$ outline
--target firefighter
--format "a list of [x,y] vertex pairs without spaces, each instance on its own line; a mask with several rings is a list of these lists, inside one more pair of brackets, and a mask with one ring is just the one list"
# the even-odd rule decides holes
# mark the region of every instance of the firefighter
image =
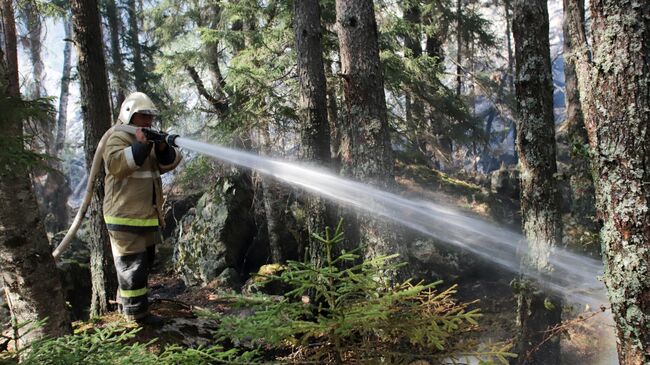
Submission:
[[128,96],[122,103],[117,123],[129,124],[138,127],[135,135],[117,130],[109,137],[103,155],[106,173],[105,182],[105,196],[103,206],[104,219],[108,229],[119,286],[117,300],[126,319],[144,324],[162,324],[162,319],[149,314],[148,307],[147,285],[148,275],[155,256],[155,245],[160,239],[160,226],[163,222],[162,215],[163,197],[161,175],[175,168],[179,163],[182,157],[178,150],[164,142],[154,143],[148,140],[142,129],[151,127],[154,118],[159,112],[147,94],[136,92]]

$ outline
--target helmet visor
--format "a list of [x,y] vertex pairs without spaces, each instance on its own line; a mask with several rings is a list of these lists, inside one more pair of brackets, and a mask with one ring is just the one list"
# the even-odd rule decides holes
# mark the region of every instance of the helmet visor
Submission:
[[143,109],[133,112],[136,113],[147,115],[156,116],[159,114],[158,110],[154,109]]

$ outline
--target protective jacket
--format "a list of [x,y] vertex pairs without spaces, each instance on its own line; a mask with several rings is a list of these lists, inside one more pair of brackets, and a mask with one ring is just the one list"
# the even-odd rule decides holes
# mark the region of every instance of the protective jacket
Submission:
[[169,145],[164,151],[159,151],[150,144],[143,144],[137,141],[134,135],[123,131],[115,131],[108,139],[103,155],[106,173],[105,184],[105,195],[103,207],[104,219],[110,231],[119,231],[142,232],[157,231],[162,223],[162,212],[163,200],[161,175],[175,168],[179,163],[182,157],[180,152]]

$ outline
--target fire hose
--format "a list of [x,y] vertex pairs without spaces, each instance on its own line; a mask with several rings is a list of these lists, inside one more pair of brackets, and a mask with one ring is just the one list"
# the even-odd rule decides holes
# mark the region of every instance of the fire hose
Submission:
[[[103,153],[106,143],[114,131],[123,131],[135,135],[138,127],[131,125],[118,124],[106,131],[100,140],[94,155],[88,178],[85,195],[83,200],[71,225],[63,239],[52,254],[56,261],[65,250],[69,247],[79,228],[90,204],[94,187],[95,178],[101,167],[102,169]],[[179,136],[174,134],[170,134],[148,128],[142,128],[143,132],[149,141],[156,143],[165,142],[171,146],[177,147],[175,141]]]

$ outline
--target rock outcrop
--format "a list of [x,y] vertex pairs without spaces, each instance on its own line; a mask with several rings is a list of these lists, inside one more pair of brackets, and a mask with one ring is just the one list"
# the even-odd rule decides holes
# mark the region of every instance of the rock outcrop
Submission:
[[187,285],[196,285],[205,284],[210,282],[228,269],[230,276],[233,271],[241,273],[247,259],[249,249],[253,243],[257,230],[255,224],[253,208],[253,190],[249,173],[234,171],[230,175],[218,177],[216,183],[208,189],[198,201],[196,207],[189,209],[186,215],[180,220],[177,230],[177,242],[174,249],[174,267],[181,275]]

